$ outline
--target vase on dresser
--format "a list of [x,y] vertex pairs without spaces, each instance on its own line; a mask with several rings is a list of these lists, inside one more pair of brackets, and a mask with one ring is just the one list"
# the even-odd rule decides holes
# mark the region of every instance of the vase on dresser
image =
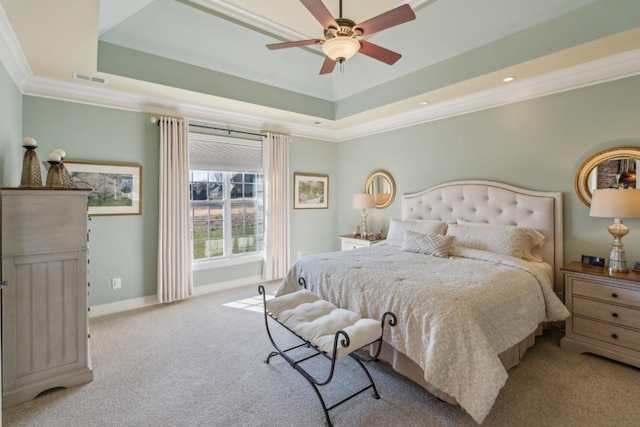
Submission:
[[26,137],[23,141],[23,146],[25,149],[21,178],[21,187],[42,187],[42,181],[39,160],[36,152],[37,146],[37,142],[34,138]]

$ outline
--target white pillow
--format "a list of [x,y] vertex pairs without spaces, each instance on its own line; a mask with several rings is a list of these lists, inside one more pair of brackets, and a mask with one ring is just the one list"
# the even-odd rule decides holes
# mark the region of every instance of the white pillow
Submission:
[[449,257],[451,253],[451,247],[454,237],[439,234],[433,235],[428,235],[411,231],[405,231],[405,239],[401,247],[401,251],[413,252],[445,258]]
[[413,231],[415,232],[429,235],[444,234],[446,230],[447,224],[446,222],[438,220],[405,220],[391,219],[387,236],[387,241],[396,242],[400,244],[405,240],[405,231]]
[[458,224],[450,224],[447,230],[447,234],[455,237],[454,245],[483,250],[515,257],[530,261],[542,261],[542,246],[546,237],[536,230],[529,228],[513,226],[482,223],[470,223],[459,219]]

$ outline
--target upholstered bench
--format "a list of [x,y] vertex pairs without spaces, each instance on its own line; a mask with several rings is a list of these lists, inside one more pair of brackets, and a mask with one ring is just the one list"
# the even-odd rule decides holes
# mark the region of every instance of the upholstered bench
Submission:
[[[271,352],[265,361],[267,364],[273,356],[280,355],[311,384],[322,405],[327,425],[332,426],[328,411],[370,388],[373,389],[375,399],[379,399],[379,395],[371,376],[363,363],[377,360],[381,347],[385,323],[388,317],[388,324],[393,327],[396,323],[396,316],[390,312],[384,313],[381,321],[362,317],[354,312],[339,308],[327,301],[323,300],[313,293],[305,289],[289,294],[266,300],[264,288],[261,284],[258,289],[263,298],[266,329],[270,340],[276,351]],[[334,376],[336,360],[347,355],[357,362],[368,378],[369,384],[332,406],[328,407],[318,388],[329,383]],[[303,343],[283,350],[276,343],[269,328],[269,319],[272,319],[299,338]],[[330,360],[330,366],[326,378],[318,379],[300,364],[320,354]],[[353,352],[370,344],[378,344],[373,356],[365,357]],[[313,353],[293,359],[287,352],[306,346]],[[306,283],[301,279],[300,284],[306,287]]]

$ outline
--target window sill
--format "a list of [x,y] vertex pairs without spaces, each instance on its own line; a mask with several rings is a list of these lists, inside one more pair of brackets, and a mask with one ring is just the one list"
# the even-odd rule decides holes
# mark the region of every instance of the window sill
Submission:
[[254,254],[245,256],[239,256],[217,260],[201,261],[192,263],[192,271],[197,271],[206,270],[230,266],[239,265],[250,263],[258,262],[263,260],[264,258],[262,253],[258,254]]

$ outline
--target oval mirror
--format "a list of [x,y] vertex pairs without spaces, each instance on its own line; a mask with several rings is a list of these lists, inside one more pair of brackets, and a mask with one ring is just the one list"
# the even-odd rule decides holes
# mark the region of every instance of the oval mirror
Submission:
[[583,202],[588,206],[590,206],[592,194],[595,189],[606,188],[617,188],[621,187],[630,188],[640,188],[640,184],[636,180],[636,172],[640,165],[640,147],[620,147],[603,151],[596,154],[591,157],[582,164],[577,173],[575,180],[575,188],[578,195]]
[[385,208],[391,204],[395,198],[396,188],[394,179],[387,171],[380,170],[371,174],[368,178],[365,185],[365,193],[374,195],[376,206],[379,209]]

